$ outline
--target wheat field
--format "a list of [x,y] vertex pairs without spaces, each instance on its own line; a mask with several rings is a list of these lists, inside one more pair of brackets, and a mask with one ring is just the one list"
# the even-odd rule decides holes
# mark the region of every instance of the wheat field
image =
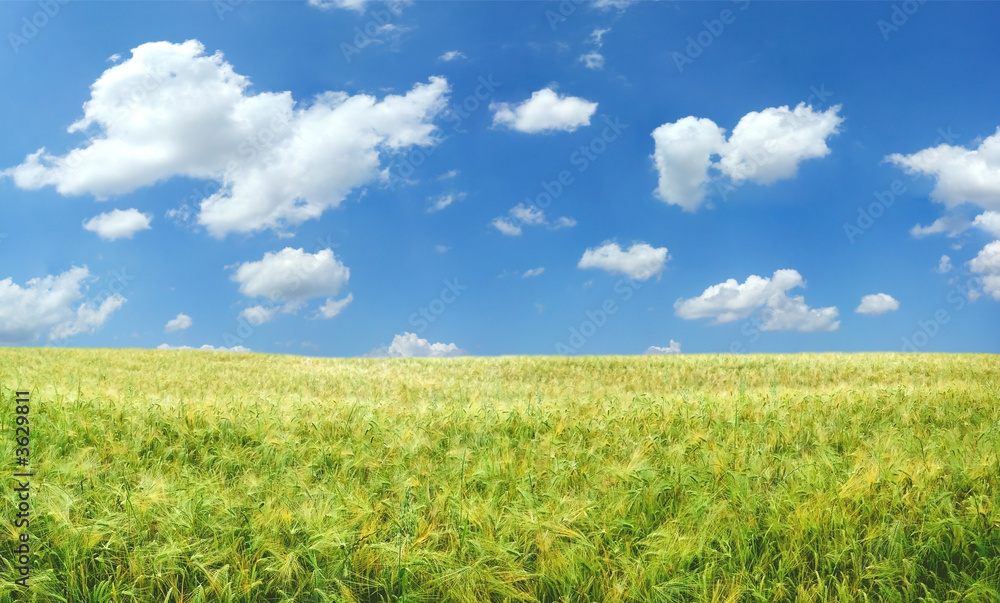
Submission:
[[332,359],[193,351],[0,349],[0,455],[6,468],[15,466],[14,391],[30,389],[31,458],[31,574],[28,591],[14,583],[16,483],[7,470],[0,505],[0,601],[321,602],[653,602],[1000,601],[1000,360],[997,356],[916,354],[690,355],[647,357],[522,357],[427,359]]

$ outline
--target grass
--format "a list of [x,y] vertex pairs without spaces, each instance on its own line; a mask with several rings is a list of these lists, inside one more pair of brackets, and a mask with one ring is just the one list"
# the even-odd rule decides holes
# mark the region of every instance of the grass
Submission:
[[1000,358],[987,355],[868,354],[844,355],[404,359],[326,359],[192,351],[20,349],[0,349],[0,457],[7,468],[14,462],[13,391],[31,388],[32,463],[32,591],[15,588],[12,567],[16,499],[10,486],[0,490],[0,601],[437,602],[653,602],[1000,601]]

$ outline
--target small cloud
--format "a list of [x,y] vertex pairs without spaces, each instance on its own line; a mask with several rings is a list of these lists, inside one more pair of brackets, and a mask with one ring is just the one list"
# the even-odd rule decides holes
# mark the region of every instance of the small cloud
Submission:
[[649,355],[676,354],[681,354],[681,343],[671,339],[669,342],[669,346],[665,347],[651,346],[643,353]]
[[315,350],[319,350],[319,345],[315,343],[308,341],[305,341],[301,342],[301,347]]
[[346,297],[340,300],[335,300],[331,298],[328,298],[323,306],[318,309],[318,316],[327,319],[333,319],[343,311],[353,300],[353,294],[349,293]]
[[240,312],[239,316],[247,320],[251,325],[258,326],[266,323],[272,320],[279,308],[278,306],[267,307],[258,305],[246,308]]
[[584,63],[585,67],[592,70],[598,70],[603,69],[605,63],[605,59],[603,55],[596,51],[591,51],[580,56],[579,60]]
[[535,302],[534,305],[537,310],[537,314],[542,314],[546,308],[547,307],[539,302]]
[[899,308],[899,302],[889,295],[882,293],[865,295],[862,299],[860,304],[854,312],[869,315],[877,315],[896,310]]
[[456,169],[453,169],[437,177],[437,181],[442,181],[455,178],[460,174],[460,171]]
[[391,357],[447,357],[464,355],[465,351],[459,348],[453,343],[431,343],[426,339],[419,338],[415,333],[406,332],[395,335],[393,341],[385,351],[383,355]]
[[467,58],[465,54],[456,50],[448,51],[443,54],[439,57],[439,61],[440,60],[448,62],[458,59],[463,59]]
[[180,313],[174,318],[167,322],[165,328],[165,332],[171,332],[180,330],[184,330],[192,326],[193,322],[190,316]]
[[949,255],[942,255],[940,259],[939,264],[936,270],[939,274],[944,274],[952,270],[953,267],[951,263]]
[[520,132],[535,133],[561,131],[572,132],[583,126],[589,126],[591,117],[597,109],[598,103],[588,101],[582,98],[557,94],[553,88],[547,87],[532,93],[529,99],[513,106],[507,103],[490,103],[490,110],[494,112],[493,124],[505,126]]
[[564,228],[571,228],[577,225],[577,221],[575,219],[568,217],[560,217],[551,225],[551,230],[558,230]]
[[450,247],[443,245],[439,245],[441,244],[435,246],[435,251],[439,253],[444,253],[451,249],[450,248]]
[[522,234],[522,229],[506,218],[500,217],[496,217],[490,224],[503,234],[509,236],[518,236]]
[[954,238],[966,230],[973,223],[960,216],[954,215],[948,215],[937,219],[931,225],[927,226],[916,225],[910,229],[909,233],[915,238],[921,238],[935,234],[946,234],[947,237]]
[[460,201],[466,196],[464,192],[462,193],[443,195],[430,200],[432,204],[427,208],[427,213],[435,213],[444,209],[456,201]]
[[585,269],[597,268],[608,272],[624,274],[636,280],[644,281],[661,272],[670,258],[667,247],[655,248],[648,244],[640,242],[634,244],[627,250],[623,251],[617,243],[608,242],[599,247],[586,249],[578,264],[578,268]]
[[537,268],[526,270],[521,276],[521,278],[528,278],[535,277],[540,275],[544,272],[545,268],[543,267],[537,267]]
[[136,209],[119,210],[117,209],[110,212],[103,213],[88,220],[83,223],[83,229],[97,233],[100,238],[110,241],[118,239],[131,239],[136,232],[149,229],[152,216],[141,213]]
[[243,353],[252,352],[252,350],[243,346],[239,345],[228,348],[221,346],[217,347],[206,344],[197,349],[190,346],[174,346],[164,343],[159,345],[156,349],[161,350],[199,350],[225,352],[230,352]]
[[115,53],[108,57],[107,61],[112,63],[116,63],[121,59],[121,55],[117,53]]

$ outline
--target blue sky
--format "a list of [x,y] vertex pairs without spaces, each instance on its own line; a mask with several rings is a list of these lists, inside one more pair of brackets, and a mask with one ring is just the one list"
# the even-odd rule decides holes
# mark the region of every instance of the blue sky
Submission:
[[152,348],[189,346],[328,356],[707,353],[899,351],[999,352],[1000,340],[1000,42],[994,33],[1000,8],[993,3],[875,2],[424,2],[100,2],[0,3],[0,69],[8,92],[0,100],[0,269],[0,341],[3,345]]

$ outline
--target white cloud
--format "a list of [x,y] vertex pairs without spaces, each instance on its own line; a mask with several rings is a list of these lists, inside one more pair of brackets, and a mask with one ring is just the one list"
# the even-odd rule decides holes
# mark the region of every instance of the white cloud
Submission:
[[443,245],[439,245],[441,244],[435,246],[435,251],[439,253],[443,253],[447,252],[450,248],[450,247]]
[[530,206],[526,206],[522,203],[511,209],[509,213],[514,219],[523,224],[530,225],[537,225],[545,223],[544,212],[536,207]]
[[62,195],[91,194],[99,198],[121,195],[177,176],[205,180],[218,189],[201,201],[197,221],[214,236],[271,229],[280,231],[320,216],[325,210],[337,207],[353,189],[389,177],[381,161],[410,147],[436,145],[434,118],[446,109],[449,86],[445,78],[433,77],[402,95],[388,95],[380,101],[371,95],[325,92],[297,106],[290,92],[249,93],[250,79],[235,72],[219,52],[208,56],[197,39],[182,43],[152,42],[133,48],[131,58],[106,70],[91,87],[91,98],[84,105],[84,116],[70,126],[69,131],[90,134],[86,143],[62,156],[51,155],[43,148],[29,155],[21,165],[2,171],[24,190],[52,186]]
[[391,357],[446,357],[464,355],[465,351],[459,348],[453,343],[431,343],[427,340],[420,338],[414,333],[406,332],[395,335],[385,354]]
[[953,266],[952,266],[950,257],[947,255],[942,255],[939,261],[939,264],[936,270],[939,274],[944,274],[952,270]]
[[971,224],[967,219],[957,215],[947,215],[941,217],[934,221],[931,225],[927,226],[916,225],[909,230],[912,237],[921,238],[931,235],[944,233],[950,238],[954,238],[966,230]]
[[997,132],[983,140],[976,149],[944,144],[908,155],[898,153],[887,156],[886,160],[902,168],[910,174],[920,174],[935,177],[935,186],[930,195],[931,199],[951,208],[967,202],[975,204],[986,210],[1000,210],[1000,127]]
[[105,323],[112,313],[125,303],[126,299],[117,293],[104,297],[98,305],[96,299],[80,303],[86,288],[84,282],[90,279],[90,274],[86,267],[73,267],[62,274],[29,280],[23,287],[15,283],[9,277],[0,281],[0,343],[14,344],[31,343],[47,332],[49,342],[84,333],[93,333]]
[[165,326],[165,332],[171,332],[179,330],[184,330],[192,326],[193,322],[190,316],[180,313],[175,318],[168,321]]
[[353,294],[349,293],[346,297],[340,300],[335,300],[331,298],[328,298],[323,306],[318,309],[318,315],[323,318],[328,319],[333,319],[343,311],[353,300]]
[[609,28],[595,28],[591,33],[589,41],[595,45],[599,48],[603,46],[603,36],[612,30]]
[[493,124],[506,126],[521,132],[530,133],[553,131],[561,131],[572,132],[582,126],[587,126],[598,105],[579,97],[560,96],[551,87],[532,92],[531,98],[511,108],[508,103],[490,103],[490,110],[495,112]]
[[796,270],[776,270],[772,278],[750,275],[742,285],[733,279],[709,287],[698,297],[685,300],[680,298],[674,305],[676,316],[688,320],[712,318],[715,325],[749,317],[755,310],[763,309],[764,319],[760,330],[793,330],[804,331],[835,330],[839,327],[838,312],[835,307],[811,309],[806,305],[802,296],[788,297],[787,290],[805,286],[805,282]]
[[325,10],[332,8],[336,8],[355,11],[363,14],[370,0],[308,0],[308,5]]
[[[836,133],[843,120],[838,114],[840,105],[832,107],[823,112],[818,112],[801,102],[794,110],[784,106],[751,112],[742,117],[727,140],[724,135],[725,131],[709,119],[689,116],[672,123],[663,124],[652,132],[655,148],[653,157],[659,173],[659,183],[655,194],[664,201],[692,212],[703,203],[706,196],[706,185],[712,178],[708,168],[718,169],[719,174],[737,184],[748,181],[763,185],[794,177],[801,161],[826,156],[830,151],[825,139]],[[712,163],[712,156],[720,156],[719,162]]]
[[662,200],[669,204],[677,205],[688,211],[693,211],[701,205],[706,195],[705,185],[710,181],[709,170],[712,164],[711,157],[721,151],[725,143],[724,130],[708,119],[689,116],[672,123],[663,124],[652,132],[655,148],[653,157],[659,173],[659,182],[655,193]]
[[495,228],[503,234],[510,236],[518,236],[522,233],[522,229],[507,218],[501,217],[496,217],[491,223]]
[[324,249],[310,255],[301,249],[286,248],[281,251],[266,253],[262,260],[242,263],[231,277],[233,281],[240,283],[239,291],[248,297],[265,297],[274,302],[283,302],[282,312],[293,312],[307,303],[309,299],[317,297],[334,297],[348,281],[351,270],[338,260],[330,249]]
[[971,225],[984,231],[993,236],[1000,238],[1000,211],[988,211],[975,217]]
[[668,347],[649,346],[645,352],[646,355],[666,354],[681,354],[681,343],[670,339]]
[[200,350],[211,351],[228,352],[243,353],[252,352],[252,350],[243,346],[239,345],[228,348],[221,346],[217,347],[207,344],[204,345],[199,348],[195,348],[190,346],[174,346],[164,343],[159,345],[156,349],[161,350]]
[[968,263],[971,271],[981,275],[979,279],[983,287],[983,293],[990,295],[995,300],[1000,301],[1000,239],[988,244],[979,252],[975,258]]
[[607,10],[614,8],[620,10],[622,10],[639,0],[594,0],[593,5],[597,8]]
[[95,232],[103,239],[111,241],[122,238],[131,239],[136,232],[149,229],[152,216],[141,213],[136,209],[116,210],[100,214],[84,222],[83,226],[85,230]]
[[577,225],[577,221],[571,217],[567,217],[563,216],[558,218],[552,225],[551,229],[556,230],[564,228],[571,228]]
[[431,204],[426,211],[429,213],[435,213],[444,209],[456,201],[460,201],[465,197],[465,193],[450,194],[442,195],[431,200]]
[[793,111],[786,106],[765,109],[760,112],[750,112],[741,119],[733,130],[721,154],[719,169],[736,182],[746,179],[759,184],[769,184],[775,181],[794,177],[797,173],[798,164],[807,159],[824,157],[831,152],[825,141],[830,136],[837,133],[843,118],[838,115],[839,105],[830,108],[823,112],[816,112],[810,107],[801,102]]
[[521,278],[528,278],[535,277],[540,275],[544,272],[545,268],[543,267],[537,267],[537,268],[526,270],[521,276]]
[[278,306],[265,307],[261,305],[257,305],[246,308],[240,312],[239,316],[247,320],[251,325],[258,326],[271,321],[279,309]]
[[899,302],[889,295],[884,293],[864,295],[860,304],[854,312],[869,315],[877,315],[896,310],[899,308]]
[[655,248],[645,243],[633,243],[628,250],[623,251],[617,243],[607,242],[600,247],[587,249],[578,264],[578,268],[584,269],[595,268],[614,273],[622,273],[636,280],[644,281],[661,272],[670,258],[667,247]]
[[586,68],[594,70],[598,70],[603,69],[605,63],[605,59],[603,55],[596,51],[591,51],[580,56],[580,61],[583,62]]
[[456,50],[448,51],[442,54],[439,59],[444,61],[449,62],[456,59],[462,59],[467,58],[465,54]]

